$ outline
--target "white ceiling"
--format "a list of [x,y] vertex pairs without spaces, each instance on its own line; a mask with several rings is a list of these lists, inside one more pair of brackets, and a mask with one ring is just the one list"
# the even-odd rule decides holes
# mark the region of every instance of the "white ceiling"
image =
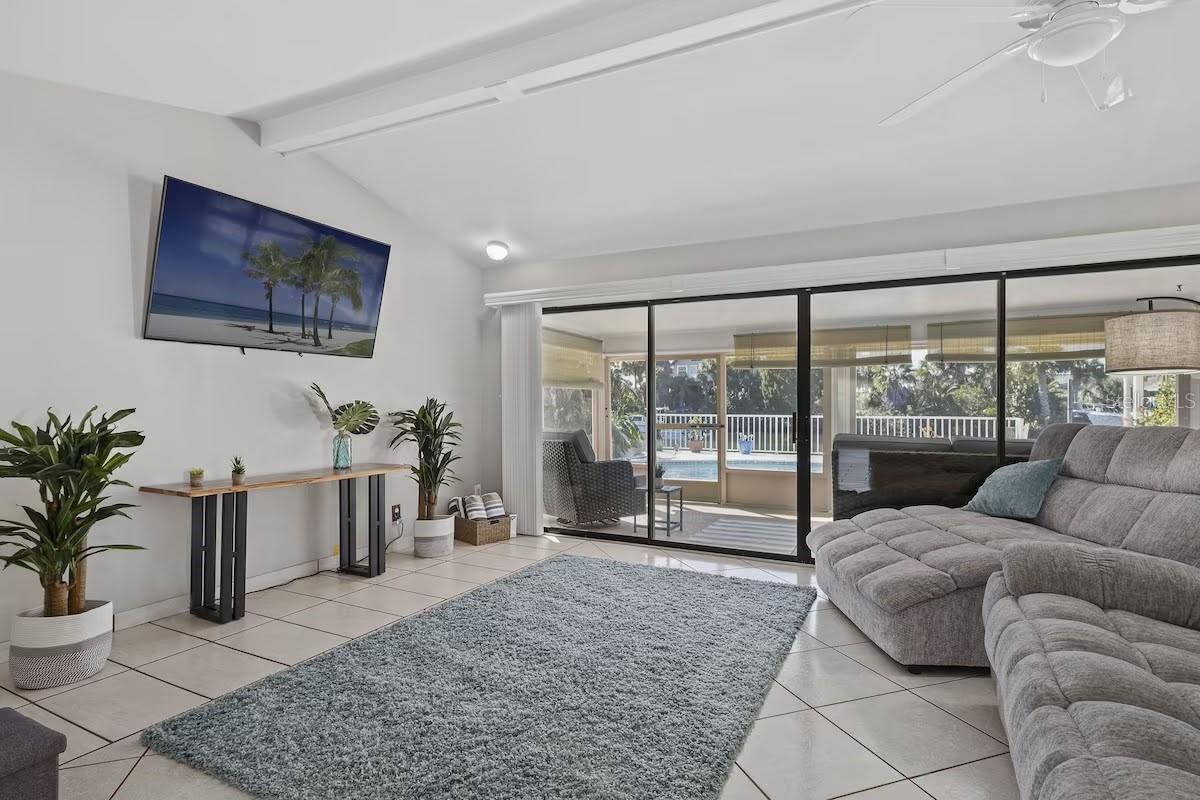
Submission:
[[[1023,33],[1018,27],[947,20],[930,11],[869,10],[848,19],[844,14],[715,46],[565,87],[347,142],[301,158],[323,157],[482,264],[481,245],[493,237],[511,242],[514,261],[555,259],[814,229],[1200,180],[1200,97],[1193,86],[1200,59],[1191,31],[1200,30],[1200,0],[1135,18],[1109,50],[1109,62],[1123,71],[1138,96],[1112,112],[1096,113],[1071,73],[1052,69],[1046,75],[1049,104],[1039,102],[1041,69],[1021,56],[938,106],[898,127],[880,128],[875,122]],[[195,3],[127,0],[99,4],[77,0],[54,3],[19,2],[0,5],[0,69],[214,113],[266,118],[381,82],[413,63],[535,21],[627,6],[626,0],[441,0],[356,0],[331,7],[317,0]]]
[[342,0],[107,0],[98,3],[91,0],[13,0],[0,4],[0,70],[171,105],[252,119],[335,85],[365,80],[370,76],[591,1],[583,0]]
[[1139,95],[1127,105],[1102,114],[1094,110],[1071,74],[1054,70],[1047,76],[1050,104],[1040,104],[1040,68],[1020,58],[903,126],[880,128],[876,121],[1017,36],[1006,26],[936,22],[932,14],[863,13],[851,20],[832,18],[701,51],[560,90],[355,142],[326,151],[326,157],[448,239],[475,249],[492,237],[511,241],[517,258],[562,259],[594,254],[754,236],[1191,181],[1200,178],[1200,101],[1192,76],[1200,73],[1200,53],[1180,31],[1200,29],[1200,1],[1137,18],[1111,54]]

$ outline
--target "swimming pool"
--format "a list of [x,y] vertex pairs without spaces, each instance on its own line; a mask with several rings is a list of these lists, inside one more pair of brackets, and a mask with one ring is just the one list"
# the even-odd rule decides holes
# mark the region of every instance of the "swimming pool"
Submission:
[[[715,454],[703,454],[699,456],[677,456],[660,453],[657,462],[666,466],[665,479],[712,481],[717,481],[717,463]],[[727,468],[731,469],[792,472],[796,472],[796,458],[767,454],[744,456],[737,454],[729,454],[726,459]],[[821,462],[810,463],[810,472],[821,473]],[[644,463],[643,459],[634,463]]]

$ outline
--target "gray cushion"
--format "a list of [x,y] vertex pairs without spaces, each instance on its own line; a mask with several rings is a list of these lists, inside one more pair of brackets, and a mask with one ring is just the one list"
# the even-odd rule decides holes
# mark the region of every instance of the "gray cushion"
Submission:
[[1013,464],[998,469],[989,476],[965,509],[985,514],[989,516],[1017,519],[1032,519],[1037,516],[1047,491],[1056,476],[1061,462],[1056,459]]
[[913,506],[902,510],[878,509],[818,527],[808,536],[808,544],[822,556],[839,581],[849,582],[878,608],[893,613],[965,588],[982,586],[1000,566],[1000,552],[1011,542],[1032,539],[1051,541],[1070,539],[1027,522],[990,517],[976,512],[933,506]]

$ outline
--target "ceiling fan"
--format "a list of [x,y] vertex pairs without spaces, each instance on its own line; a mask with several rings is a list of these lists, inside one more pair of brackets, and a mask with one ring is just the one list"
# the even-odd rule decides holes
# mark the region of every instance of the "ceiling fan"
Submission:
[[980,5],[944,0],[883,0],[853,12],[885,8],[929,10],[972,21],[1014,24],[1025,33],[1019,38],[883,119],[879,124],[887,127],[901,123],[930,107],[984,74],[1022,53],[1045,66],[1074,69],[1097,110],[1105,110],[1130,99],[1133,95],[1120,72],[1102,73],[1098,81],[1088,82],[1079,66],[1103,52],[1125,29],[1127,17],[1155,11],[1184,0],[1058,0],[1054,2],[1033,2],[1027,5]]

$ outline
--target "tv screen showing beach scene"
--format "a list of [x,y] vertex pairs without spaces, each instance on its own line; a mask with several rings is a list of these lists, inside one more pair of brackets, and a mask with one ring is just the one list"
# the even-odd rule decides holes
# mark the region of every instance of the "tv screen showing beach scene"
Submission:
[[145,338],[152,339],[369,358],[373,356],[390,246],[361,236],[168,176],[164,183],[159,233],[144,330]]

